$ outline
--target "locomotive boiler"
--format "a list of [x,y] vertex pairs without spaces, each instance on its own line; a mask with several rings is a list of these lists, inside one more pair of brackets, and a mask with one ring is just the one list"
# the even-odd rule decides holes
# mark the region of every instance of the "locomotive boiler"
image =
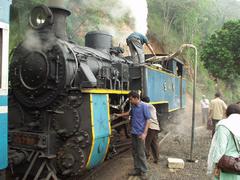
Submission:
[[[121,134],[120,127],[127,127],[128,119],[114,118],[113,113],[128,110],[127,95],[130,90],[139,90],[150,97],[151,103],[155,105],[159,113],[166,113],[185,107],[185,81],[183,77],[183,63],[175,58],[161,63],[163,68],[159,69],[159,66],[152,64],[133,65],[131,59],[127,57],[123,57],[121,48],[112,46],[112,36],[105,32],[95,31],[87,33],[84,47],[80,46],[69,40],[66,31],[66,19],[71,12],[60,6],[51,6],[39,5],[32,9],[29,20],[30,29],[25,38],[14,51],[10,66],[9,75],[11,87],[9,101],[9,166],[14,174],[23,179],[51,178],[76,176],[102,163],[106,157],[115,153],[117,145],[121,140]],[[127,129],[124,135],[128,136]]]

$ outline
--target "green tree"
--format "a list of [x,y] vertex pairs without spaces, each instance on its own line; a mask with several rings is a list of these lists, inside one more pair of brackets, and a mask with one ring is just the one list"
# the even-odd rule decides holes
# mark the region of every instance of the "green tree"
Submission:
[[221,29],[217,31],[211,36],[203,47],[202,53],[201,54],[201,58],[204,62],[205,67],[206,67],[213,76],[226,81],[233,82],[236,80],[239,80],[240,74],[239,70],[240,68],[240,40],[239,42],[240,36],[240,20],[236,20],[238,21],[229,21],[225,23]]

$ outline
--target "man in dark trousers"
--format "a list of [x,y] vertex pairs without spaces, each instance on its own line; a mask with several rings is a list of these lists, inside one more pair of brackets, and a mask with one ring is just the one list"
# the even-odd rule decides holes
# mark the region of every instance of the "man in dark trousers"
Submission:
[[147,179],[147,170],[148,170],[146,157],[145,150],[145,141],[147,134],[148,128],[150,124],[150,120],[151,116],[148,107],[149,106],[145,103],[141,102],[140,97],[138,93],[132,90],[129,94],[129,102],[132,104],[131,109],[129,112],[125,112],[121,114],[116,114],[117,117],[127,116],[129,115],[131,116],[131,120],[132,148],[132,152],[134,163],[134,171],[128,174],[131,176],[140,176],[142,180],[143,179]]
[[143,63],[145,62],[145,58],[143,46],[145,43],[146,45],[155,57],[156,55],[146,36],[142,35],[143,34],[136,32],[134,32],[128,36],[126,40],[127,44],[129,47],[131,54],[132,59],[133,57],[133,63],[135,64],[139,63]]
[[142,101],[146,103],[147,103],[151,116],[151,123],[149,127],[148,132],[146,139],[145,146],[146,144],[146,155],[148,159],[150,156],[150,149],[151,149],[153,157],[153,162],[157,164],[159,160],[159,153],[158,138],[158,134],[160,131],[159,121],[158,123],[156,108],[151,104],[149,104],[150,100],[151,99],[147,96],[143,97],[142,96]]

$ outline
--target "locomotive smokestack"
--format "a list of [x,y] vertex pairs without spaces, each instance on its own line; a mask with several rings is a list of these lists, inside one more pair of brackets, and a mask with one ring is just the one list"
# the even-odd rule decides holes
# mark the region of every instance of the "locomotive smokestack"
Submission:
[[49,0],[48,5],[51,10],[53,14],[54,22],[53,26],[53,30],[56,36],[57,37],[59,38],[67,41],[68,39],[67,33],[66,30],[66,17],[70,15],[72,13],[64,7],[64,3],[63,0]]

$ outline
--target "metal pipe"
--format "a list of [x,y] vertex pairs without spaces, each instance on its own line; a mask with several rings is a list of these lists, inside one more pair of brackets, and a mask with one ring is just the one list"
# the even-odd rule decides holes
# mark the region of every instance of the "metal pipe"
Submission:
[[166,61],[171,59],[181,54],[184,48],[195,48],[193,49],[197,48],[193,45],[191,44],[182,44],[176,52],[171,54],[167,56],[159,56],[150,58],[145,61],[146,63],[149,62],[153,63],[154,62]]
[[190,159],[192,160],[193,145],[194,143],[194,137],[195,121],[195,108],[196,92],[196,86],[197,70],[197,48],[195,46],[193,47],[195,50],[195,54],[194,69],[194,77],[193,92],[193,107],[192,111],[193,109],[192,116],[192,135],[191,146]]
[[186,48],[193,48],[195,51],[194,69],[194,73],[193,90],[193,99],[192,116],[192,125],[191,138],[191,142],[190,157],[190,161],[193,162],[194,162],[193,159],[193,151],[194,145],[195,131],[194,133],[195,129],[195,109],[196,93],[196,87],[197,71],[197,50],[196,46],[195,46],[192,44],[184,44],[180,46],[179,50],[175,53],[169,56],[171,57],[171,58],[176,56],[182,53],[183,49]]
[[194,143],[195,131],[194,133],[195,127],[195,109],[196,93],[196,87],[197,71],[197,50],[196,46],[195,46],[191,44],[185,44],[184,48],[185,47],[193,48],[195,51],[194,69],[194,73],[193,90],[193,99],[192,116],[192,124],[191,141],[190,157],[190,161],[194,162],[193,161],[193,153]]

